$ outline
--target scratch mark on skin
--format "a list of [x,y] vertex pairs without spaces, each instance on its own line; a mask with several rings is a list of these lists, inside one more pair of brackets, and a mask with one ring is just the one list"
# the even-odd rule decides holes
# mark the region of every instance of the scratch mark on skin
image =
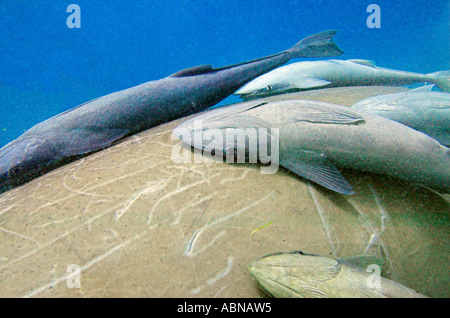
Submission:
[[98,219],[109,213],[113,212],[113,210],[117,208],[115,207],[112,209],[110,209],[91,218],[80,224],[79,226],[75,227],[69,231],[66,232],[50,241],[49,241],[45,244],[39,244],[39,246],[33,250],[27,253],[23,254],[19,257],[7,263],[0,266],[0,269],[10,265],[28,257],[57,242],[60,240],[81,229],[86,228],[86,226],[90,227],[90,224],[97,219]]
[[[124,179],[138,175],[156,166],[156,164],[147,167],[138,171],[133,171],[132,173],[119,175],[120,177],[112,179],[102,183],[98,183],[95,179],[91,182],[86,184],[78,190],[74,189],[67,185],[66,186],[66,181],[69,176],[76,178],[76,175],[68,174],[64,176],[63,181],[63,185],[66,189],[79,195],[84,195],[96,197],[104,197],[106,195],[93,194],[88,192],[98,188],[103,187],[109,184],[117,182]],[[94,187],[89,185],[94,184]]]
[[381,220],[380,224],[381,230],[379,231],[373,227],[370,221],[364,213],[357,206],[351,199],[347,199],[347,201],[358,213],[363,219],[371,234],[368,244],[365,249],[363,253],[368,253],[371,248],[379,242],[381,251],[384,255],[384,257],[389,265],[392,271],[392,278],[397,279],[392,261],[389,255],[388,249],[386,247],[381,237],[386,229],[386,220],[390,220],[387,212],[381,205],[379,197],[371,184],[369,184],[370,189],[374,195],[374,199],[380,211],[381,216]]
[[[128,245],[134,241],[139,239],[141,236],[147,232],[147,230],[145,230],[140,233],[118,245],[112,248],[105,253],[94,258],[82,266],[80,266],[80,274],[85,270],[89,269],[89,268],[105,258],[113,254],[124,247]],[[47,290],[47,289],[67,280],[73,273],[67,273],[52,281],[26,294],[23,298],[28,298],[33,296],[43,291]]]
[[[7,212],[17,206],[19,206],[19,205],[15,204],[15,203],[11,205],[6,207],[6,208],[0,211],[0,215],[1,215]],[[26,205],[22,205],[20,206],[25,206]]]
[[68,196],[51,202],[45,204],[37,208],[29,213],[29,216],[31,216],[38,212],[39,211],[46,208],[59,203],[62,202],[63,202],[76,196],[78,195],[76,194],[72,194]]
[[193,183],[187,185],[182,187],[179,187],[175,190],[169,193],[168,193],[160,198],[158,200],[153,206],[149,213],[147,221],[147,225],[150,225],[152,220],[153,215],[156,209],[159,205],[159,204],[165,200],[170,198],[172,196],[185,191],[198,185],[209,182],[208,180],[200,180],[200,181]]
[[372,191],[374,195],[375,201],[380,211],[381,217],[381,233],[384,232],[386,224],[386,220],[388,220],[390,219],[388,214],[387,212],[381,204],[380,201],[380,199],[375,190],[371,184],[369,184],[370,188]]
[[41,245],[38,242],[30,238],[15,232],[11,231],[1,228],[0,227],[0,231],[5,233],[8,234],[20,237],[20,238],[28,240],[38,245]]
[[194,233],[188,241],[187,246],[184,253],[185,256],[191,256],[191,254],[194,256],[198,255],[211,245],[220,237],[226,232],[222,231],[214,237],[212,241],[211,241],[206,245],[198,250],[197,252],[193,253],[191,252],[194,248],[195,243],[204,231],[210,228],[228,220],[233,217],[234,217],[259,204],[268,198],[274,192],[270,192],[265,196],[243,208],[233,213],[231,213],[211,223],[205,225],[201,228],[194,232]]
[[[181,209],[177,211],[176,216],[173,222],[172,221],[172,225],[176,225],[179,224],[181,217],[182,216],[184,211],[193,209],[194,207],[200,205],[201,203],[203,207],[204,207],[206,203],[208,203],[216,194],[217,196],[217,191],[216,191],[211,194],[197,200],[192,201],[191,203],[185,206]],[[204,210],[203,208],[201,209]]]
[[14,189],[13,189],[0,195],[0,203],[4,203],[8,201],[16,199],[15,198],[15,191],[18,188]]
[[226,178],[221,180],[220,183],[221,184],[228,182],[238,181],[241,180],[245,179],[245,178],[249,172],[254,171],[253,169],[245,169],[240,177],[232,178]]
[[125,178],[130,177],[143,172],[151,168],[152,167],[147,167],[147,168],[139,171],[124,175],[122,175],[118,178],[110,180],[106,182],[100,184],[96,184],[96,185],[86,189],[86,185],[78,191],[71,188],[63,184],[64,187],[72,193],[62,198],[45,204],[37,208],[29,213],[30,217],[31,216],[43,209],[62,202],[66,201],[79,195],[84,195],[93,197],[97,197],[110,198],[110,195],[99,195],[88,193],[88,192],[104,186],[118,181]]
[[[374,195],[375,201],[380,211],[381,217],[381,233],[383,233],[386,229],[386,221],[390,220],[389,216],[387,212],[381,204],[381,200],[378,195],[377,193],[371,184],[369,184],[370,188],[372,191]],[[383,251],[390,266],[392,270],[392,275],[394,279],[397,279],[394,269],[394,267],[390,257],[387,249],[385,248],[383,243]]]
[[[219,280],[225,277],[231,270],[233,263],[234,258],[230,255],[228,258],[227,266],[222,270],[218,272],[215,276],[207,280],[205,284],[197,288],[190,291],[191,294],[197,294],[203,289],[208,286],[210,286],[217,282]],[[220,292],[223,288],[219,291]]]
[[41,186],[42,185],[41,182],[38,182],[33,192],[30,196],[33,197],[39,189]]
[[44,228],[48,226],[57,224],[61,223],[65,223],[69,222],[73,220],[79,219],[79,216],[77,215],[73,215],[75,216],[65,218],[58,220],[52,219],[54,218],[49,218],[49,221],[45,223],[38,225],[36,225],[36,228]]
[[332,236],[331,234],[330,227],[325,219],[322,208],[321,208],[315,195],[312,187],[309,181],[307,183],[307,187],[310,194],[316,207],[318,213],[322,223],[332,250],[333,254],[335,258],[338,258],[338,254],[336,250],[335,249],[333,241],[331,237]]
[[228,284],[224,286],[220,289],[219,290],[213,297],[214,298],[220,297],[219,296],[228,286]]
[[131,197],[122,209],[116,211],[115,216],[115,221],[119,220],[122,215],[132,206],[134,202],[140,198],[143,195],[161,190],[162,189],[169,183],[172,178],[164,180],[160,180],[156,182],[150,186],[138,192]]
[[192,253],[193,246],[194,246],[197,239],[200,236],[201,232],[205,229],[201,229],[201,230],[195,232],[194,234],[189,241],[183,254],[183,255],[191,257],[196,256],[200,254],[209,247],[213,245],[220,237],[226,234],[226,231],[222,231],[217,234],[214,238],[201,248],[197,251],[194,253]]

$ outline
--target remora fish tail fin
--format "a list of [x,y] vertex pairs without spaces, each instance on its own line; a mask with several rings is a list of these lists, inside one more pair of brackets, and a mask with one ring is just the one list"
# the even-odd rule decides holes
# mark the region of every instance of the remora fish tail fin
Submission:
[[285,52],[289,53],[291,59],[299,57],[331,57],[338,56],[344,53],[333,41],[333,37],[338,32],[335,30],[329,30],[314,34],[302,40]]
[[444,92],[450,92],[450,70],[446,70],[448,71],[441,71],[433,73],[427,75],[432,83],[436,84],[437,87]]

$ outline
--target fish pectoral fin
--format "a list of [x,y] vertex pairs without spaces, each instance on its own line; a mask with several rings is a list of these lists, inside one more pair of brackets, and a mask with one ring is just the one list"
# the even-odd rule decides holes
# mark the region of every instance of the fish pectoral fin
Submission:
[[327,298],[329,297],[326,292],[317,287],[313,285],[309,284],[300,283],[294,288],[290,287],[289,289],[300,297],[303,298]]
[[306,77],[308,78],[303,78],[297,81],[291,82],[289,86],[285,88],[294,89],[306,89],[320,87],[326,86],[332,83],[332,82],[318,78],[310,77]]
[[407,92],[408,93],[425,93],[432,92],[434,87],[437,86],[434,84],[429,84],[431,85],[426,85],[415,88]]
[[66,147],[62,151],[63,156],[72,156],[84,154],[104,148],[110,145],[115,141],[125,136],[129,133],[129,130],[124,129],[106,128],[95,126],[86,126],[70,131],[66,137]]
[[294,173],[302,177],[320,185],[326,188],[342,194],[349,195],[355,194],[351,186],[334,164],[325,154],[321,154],[311,151],[301,149],[297,149],[288,153],[284,153],[280,155],[280,165]]
[[347,60],[347,61],[358,64],[367,66],[374,67],[376,66],[375,62],[372,60],[356,59],[351,59]]
[[304,101],[302,107],[298,107],[293,114],[294,121],[304,121],[313,123],[326,124],[355,124],[360,123],[365,121],[363,116],[357,113],[349,108],[348,109],[336,108],[332,105],[328,105],[325,103],[312,102]]

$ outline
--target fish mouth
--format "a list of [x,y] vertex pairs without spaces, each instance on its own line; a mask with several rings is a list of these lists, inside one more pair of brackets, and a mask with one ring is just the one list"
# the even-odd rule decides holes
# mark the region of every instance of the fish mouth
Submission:
[[235,93],[235,95],[239,95],[239,97],[245,100],[250,100],[258,98],[266,97],[271,95],[271,94],[260,91],[248,91],[250,92],[239,93]]

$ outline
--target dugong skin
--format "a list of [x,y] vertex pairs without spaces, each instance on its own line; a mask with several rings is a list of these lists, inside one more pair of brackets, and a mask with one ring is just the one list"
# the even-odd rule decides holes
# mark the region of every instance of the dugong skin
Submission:
[[[426,189],[374,175],[343,171],[344,176],[350,181],[358,195],[347,197],[324,190],[282,169],[272,175],[262,175],[257,164],[196,163],[176,164],[171,159],[171,150],[180,141],[171,137],[172,131],[183,120],[178,120],[140,133],[119,144],[58,169],[29,183],[0,195],[0,297],[254,297],[263,296],[248,272],[248,265],[262,255],[284,251],[299,251],[337,258],[367,253],[386,257],[385,276],[431,297],[450,297],[448,266],[450,262],[450,248],[448,244],[450,198]],[[377,94],[403,91],[395,88],[353,87],[321,90],[320,94],[307,92],[291,94],[290,98],[316,99],[349,105],[360,99]],[[77,265],[81,271],[79,288],[68,288],[75,286],[70,265]]]

